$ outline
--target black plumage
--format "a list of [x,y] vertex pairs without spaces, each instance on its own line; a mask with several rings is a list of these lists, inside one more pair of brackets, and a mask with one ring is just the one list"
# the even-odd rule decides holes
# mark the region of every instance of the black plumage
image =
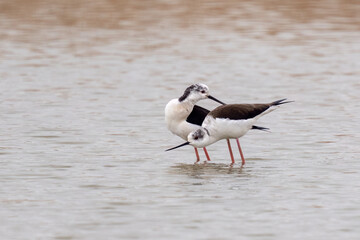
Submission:
[[234,120],[238,120],[254,118],[256,116],[267,110],[270,106],[269,104],[227,104],[229,105],[220,106],[213,110],[210,114],[212,117],[216,118],[220,118]]
[[[192,112],[191,113],[186,120],[188,122],[197,125],[201,126],[205,118],[210,111],[204,108],[197,105],[195,105]],[[262,127],[254,125],[253,124],[252,129],[257,130],[261,130],[266,131],[270,129],[268,128]]]
[[190,114],[186,120],[188,122],[197,125],[201,126],[205,118],[210,111],[204,108],[197,105],[195,105],[192,112]]
[[289,103],[289,101],[284,101],[287,99],[280,99],[282,100],[275,101],[271,103],[265,104],[229,104],[220,106],[215,109],[209,113],[212,117],[216,118],[220,118],[234,120],[250,119],[255,117],[267,110],[269,107],[278,105],[286,103]]

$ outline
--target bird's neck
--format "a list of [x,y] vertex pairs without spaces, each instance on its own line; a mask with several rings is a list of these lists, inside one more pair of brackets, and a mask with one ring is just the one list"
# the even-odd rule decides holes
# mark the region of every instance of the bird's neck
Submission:
[[184,102],[180,102],[176,99],[174,99],[168,103],[165,109],[165,119],[168,125],[175,124],[175,126],[176,126],[187,119],[187,118],[191,113],[193,109],[194,105],[188,102],[182,101]]
[[186,100],[179,102],[179,105],[183,107],[181,108],[184,108],[189,114],[191,113],[196,102],[191,100],[186,99]]
[[218,141],[220,139],[215,138],[214,136],[210,135],[207,142],[208,145],[212,144]]
[[179,104],[190,104],[195,105],[198,100],[199,99],[194,99],[190,97],[188,97],[186,98],[181,100],[181,98],[180,98],[177,100],[181,103]]
[[205,130],[208,137],[207,140],[208,138],[207,143],[208,145],[212,144],[218,141],[219,139],[215,137],[217,135],[215,134],[214,133],[214,132],[206,128],[203,129]]

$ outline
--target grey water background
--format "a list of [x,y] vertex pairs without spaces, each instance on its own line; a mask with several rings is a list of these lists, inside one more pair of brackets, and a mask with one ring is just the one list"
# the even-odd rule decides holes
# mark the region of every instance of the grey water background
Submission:
[[[297,1],[264,0],[250,1],[48,1],[0,0],[0,239],[358,239],[360,235],[360,162],[359,155],[360,125],[360,7],[358,1],[343,0]],[[251,131],[240,140],[247,161],[244,168],[240,168],[240,158],[233,140],[232,145],[238,163],[229,167],[230,159],[225,140],[208,147],[212,162],[204,163],[205,155],[200,151],[202,162],[194,166],[195,154],[191,147],[164,153],[166,148],[182,143],[181,139],[168,133],[164,123],[164,107],[170,99],[179,97],[187,86],[198,82],[208,84],[212,95],[227,103],[263,103],[286,97],[296,102],[285,105],[260,119],[258,125],[271,128],[271,133]],[[206,99],[198,104],[211,109],[218,105]]]

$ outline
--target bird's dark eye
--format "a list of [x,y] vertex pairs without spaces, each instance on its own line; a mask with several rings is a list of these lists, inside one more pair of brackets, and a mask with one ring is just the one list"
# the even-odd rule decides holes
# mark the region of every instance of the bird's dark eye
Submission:
[[193,138],[196,140],[198,140],[198,136],[197,136]]
[[203,90],[200,92],[204,94],[204,93],[207,91]]

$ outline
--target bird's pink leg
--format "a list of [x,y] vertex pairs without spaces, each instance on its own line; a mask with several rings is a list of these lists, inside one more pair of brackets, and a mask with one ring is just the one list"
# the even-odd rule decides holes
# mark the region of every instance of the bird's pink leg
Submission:
[[199,154],[197,148],[194,147],[196,156],[197,157],[197,161],[195,162],[199,162],[200,160]]
[[205,154],[208,161],[210,161],[210,158],[206,148],[204,147],[203,149]]
[[241,157],[242,161],[242,166],[245,165],[245,159],[243,155],[243,154],[239,141],[239,139],[236,139],[236,140],[238,147]]
[[229,139],[227,139],[227,142],[230,154],[232,162],[231,164],[233,165],[235,162],[232,151],[231,146]]

